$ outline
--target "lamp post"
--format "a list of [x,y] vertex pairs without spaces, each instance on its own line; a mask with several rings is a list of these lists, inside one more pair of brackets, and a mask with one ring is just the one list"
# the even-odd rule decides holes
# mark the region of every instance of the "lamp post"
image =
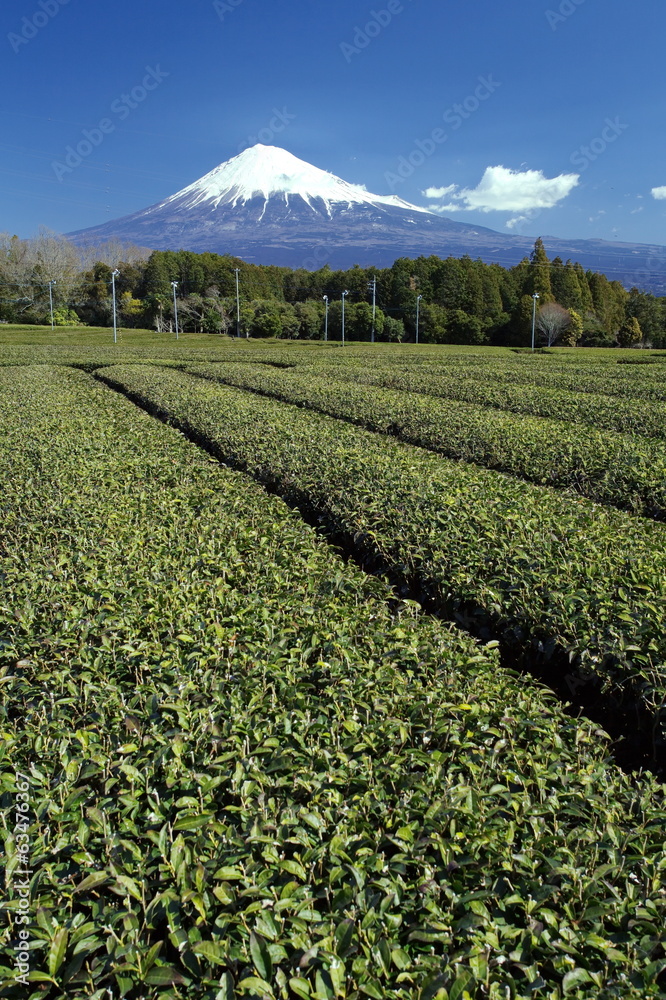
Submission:
[[114,343],[117,343],[117,320],[116,297],[115,279],[120,275],[120,270],[116,269],[112,273],[112,286],[113,308],[114,339]]
[[350,293],[346,289],[342,294],[342,346],[344,349],[345,343],[345,302],[346,296]]
[[536,309],[537,301],[540,296],[535,292],[532,297],[533,297],[533,308],[532,331],[532,338],[531,349],[533,353],[535,349],[535,335],[536,313]]
[[235,270],[236,280],[236,293],[237,315],[237,338],[240,338],[240,308],[239,285],[239,277],[240,269],[236,268]]
[[325,303],[325,323],[324,340],[327,341],[328,339],[328,329],[329,307],[329,299],[328,295],[324,295],[323,300]]
[[416,307],[416,338],[415,343],[418,344],[419,342],[419,333],[420,311],[420,303],[424,295],[420,294],[417,296]]
[[54,329],[54,319],[53,296],[53,286],[58,283],[54,280],[50,280],[49,283],[50,305],[51,322],[51,326],[52,332]]
[[371,290],[373,295],[373,314],[372,321],[371,342],[374,343],[375,341],[376,309],[376,300],[377,280],[375,276],[367,287]]
[[178,320],[177,299],[177,295],[178,281],[172,281],[171,283],[173,290],[174,312],[175,320],[175,324],[176,340],[180,339],[179,338]]

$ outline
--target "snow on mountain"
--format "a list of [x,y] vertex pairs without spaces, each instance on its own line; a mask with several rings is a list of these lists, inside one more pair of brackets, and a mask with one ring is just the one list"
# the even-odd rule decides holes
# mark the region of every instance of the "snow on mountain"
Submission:
[[178,202],[181,207],[197,208],[206,204],[215,209],[226,204],[234,208],[261,196],[266,203],[273,196],[283,196],[287,205],[291,196],[299,196],[314,210],[318,201],[322,201],[330,217],[332,205],[370,205],[375,207],[386,206],[431,214],[427,209],[412,205],[396,196],[382,196],[371,194],[362,186],[351,184],[298,158],[282,148],[257,144],[219,166],[199,180],[167,199],[162,205],[167,206]]
[[[435,254],[440,257],[468,255],[511,267],[531,251],[535,237],[507,234],[446,218],[394,196],[372,195],[363,186],[351,184],[274,146],[256,145],[224,163],[194,183],[164,201],[120,219],[68,235],[76,244],[92,244],[115,239],[157,250],[184,250],[228,254],[254,263],[315,270],[327,264],[341,270],[355,265],[389,267],[397,258]],[[577,260],[586,268],[602,272],[630,287],[634,284],[658,294],[666,294],[666,248],[590,240],[566,240],[543,237],[548,255]]]

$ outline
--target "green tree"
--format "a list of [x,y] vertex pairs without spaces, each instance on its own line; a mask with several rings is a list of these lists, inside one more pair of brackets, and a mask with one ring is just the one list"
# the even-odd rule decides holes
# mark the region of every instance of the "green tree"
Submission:
[[626,306],[626,313],[628,317],[632,316],[636,318],[642,330],[644,343],[654,344],[659,342],[662,331],[662,311],[659,305],[659,300],[652,294],[642,292],[632,286]]
[[382,339],[389,342],[396,343],[400,343],[404,341],[405,337],[405,329],[404,322],[400,319],[393,317],[386,317],[385,319]]
[[569,324],[560,337],[559,344],[562,346],[574,347],[579,343],[583,335],[583,320],[579,313],[574,310],[569,310],[570,320]]
[[592,295],[589,284],[589,274],[592,272],[586,272],[580,263],[576,262],[573,266],[578,281],[581,297],[581,307],[579,311],[584,318],[588,313],[593,312],[594,307]]
[[507,343],[511,346],[529,346],[531,342],[534,303],[531,295],[523,295],[520,299],[518,304],[512,314],[507,333]]
[[458,309],[463,307],[463,284],[465,276],[460,261],[453,257],[449,257],[439,263],[433,276],[433,299],[435,303],[449,309]]
[[260,338],[278,338],[282,336],[283,330],[282,320],[276,303],[268,301],[254,301],[252,305],[252,315],[247,328],[251,337]]
[[447,335],[447,342],[457,344],[482,344],[487,342],[487,336],[482,322],[478,317],[472,316],[460,310],[453,310],[448,314]]
[[133,328],[141,325],[144,311],[144,305],[142,300],[134,298],[129,290],[120,295],[119,308],[119,312],[123,326],[127,328]]
[[422,302],[420,309],[419,336],[421,342],[426,343],[440,344],[448,342],[448,326],[447,322],[448,314],[446,309],[439,305]]
[[[349,307],[349,317],[350,339],[362,341],[370,341],[372,336],[373,314],[372,306],[366,302],[360,302]],[[375,320],[375,333],[376,339],[381,339],[384,323],[384,312],[377,308]]]
[[276,311],[280,321],[281,332],[277,335],[283,339],[298,339],[301,322],[292,304],[280,302],[277,305]]
[[527,293],[531,295],[537,293],[540,298],[540,305],[544,305],[554,300],[551,283],[551,266],[541,236],[535,242],[530,258],[530,266]]
[[299,324],[297,335],[299,339],[314,340],[323,338],[323,321],[324,309],[317,303],[313,301],[299,302],[295,304],[294,308]]
[[156,295],[167,296],[171,293],[171,281],[176,279],[172,274],[166,254],[159,252],[155,252],[150,256],[145,269],[141,294],[142,298]]
[[624,321],[620,327],[617,336],[618,346],[626,348],[631,347],[640,342],[643,337],[642,331],[637,319],[633,316],[629,316]]

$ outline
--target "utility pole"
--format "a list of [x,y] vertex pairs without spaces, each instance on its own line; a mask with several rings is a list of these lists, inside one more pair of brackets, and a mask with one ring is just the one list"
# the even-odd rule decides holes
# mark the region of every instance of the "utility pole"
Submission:
[[346,296],[350,293],[346,289],[342,294],[342,346],[344,349],[345,343],[345,302]]
[[324,295],[323,300],[325,303],[325,324],[324,339],[326,343],[328,340],[328,329],[329,307],[329,299],[328,295]]
[[54,280],[50,280],[49,283],[50,305],[51,322],[51,326],[52,332],[54,329],[54,318],[53,295],[53,286],[58,283]]
[[416,309],[416,336],[415,343],[418,344],[419,342],[419,333],[420,311],[420,303],[424,295],[420,294],[417,296]]
[[114,343],[117,343],[117,320],[116,297],[115,279],[120,275],[120,271],[117,269],[112,272],[112,286],[113,308],[114,337]]
[[532,342],[531,347],[533,353],[535,349],[535,333],[536,313],[536,309],[537,301],[540,296],[535,292],[532,297],[533,297],[533,309],[532,332]]
[[171,283],[173,290],[175,324],[176,340],[180,339],[179,338],[178,320],[177,299],[177,295],[178,281],[172,281]]
[[240,338],[240,308],[239,285],[239,277],[240,269],[236,267],[235,271],[236,279],[236,291],[237,313],[237,338]]
[[369,290],[371,290],[373,295],[373,314],[372,321],[371,342],[374,343],[375,341],[376,312],[376,302],[377,280],[375,276],[368,285]]

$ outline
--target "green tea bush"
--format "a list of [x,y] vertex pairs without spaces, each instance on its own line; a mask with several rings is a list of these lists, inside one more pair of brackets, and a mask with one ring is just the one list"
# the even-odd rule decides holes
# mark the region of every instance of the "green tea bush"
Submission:
[[[386,585],[343,562],[299,517],[244,476],[220,467],[182,437],[84,373],[44,367],[0,370],[0,471],[3,530],[0,546],[0,777],[5,894],[0,950],[0,994],[12,1000],[73,998],[328,998],[408,1000],[525,997],[641,1000],[664,994],[664,788],[648,775],[627,778],[608,759],[609,740],[593,724],[568,717],[548,691],[499,667],[496,651],[398,601]],[[189,390],[191,405],[204,386],[224,420],[223,397],[244,419],[261,400],[146,366],[123,373]],[[30,971],[25,983],[17,979],[15,942],[23,926],[29,926]],[[18,883],[27,861],[30,868],[29,924],[24,925]],[[276,431],[289,435],[289,420],[278,420]],[[314,442],[326,421],[315,417]],[[28,813],[15,808],[27,793]]]
[[659,441],[572,425],[565,421],[521,416],[471,404],[345,382],[298,368],[284,372],[265,365],[224,364],[186,366],[189,373],[263,394],[337,417],[445,455],[516,475],[539,484],[570,489],[593,500],[663,520],[666,513],[666,446]]

